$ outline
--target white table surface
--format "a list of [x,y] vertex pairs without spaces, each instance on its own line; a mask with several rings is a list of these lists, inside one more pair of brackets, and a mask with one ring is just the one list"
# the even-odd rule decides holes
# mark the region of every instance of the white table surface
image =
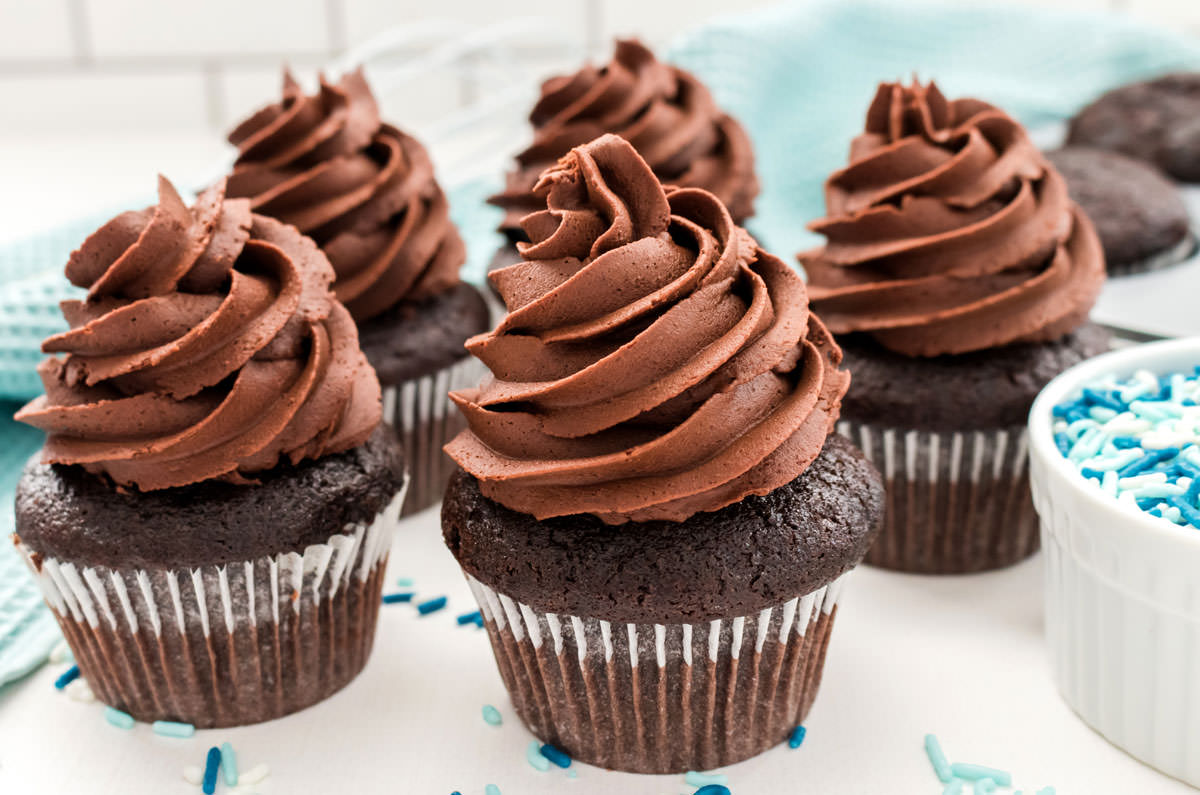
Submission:
[[[641,776],[613,773],[577,764],[578,778],[532,769],[523,756],[531,736],[514,716],[482,629],[456,626],[455,616],[476,607],[452,557],[442,544],[435,508],[403,522],[391,554],[389,577],[412,576],[419,597],[450,596],[446,610],[420,618],[412,604],[383,606],[374,654],[360,677],[328,701],[284,719],[244,729],[203,731],[186,740],[160,738],[143,724],[126,733],[105,723],[100,705],[73,702],[51,685],[66,665],[50,666],[0,694],[0,792],[147,795],[200,792],[181,778],[184,766],[202,764],[206,748],[228,740],[235,746],[243,769],[265,761],[272,774],[257,790],[265,795],[308,793],[400,793],[481,795],[491,782],[505,795],[594,794],[671,795],[694,792],[679,776]],[[949,758],[1007,768],[1026,793],[1052,783],[1061,795],[1184,793],[1191,789],[1135,761],[1086,727],[1059,698],[1051,679],[1041,632],[1041,556],[1004,572],[960,577],[923,577],[861,567],[851,576],[835,625],[821,692],[807,722],[808,738],[798,751],[783,746],[725,770],[734,795],[801,792],[825,794],[936,793],[942,791],[921,748],[925,732],[938,733]],[[479,712],[489,702],[500,709],[505,723],[497,729],[484,723]]]

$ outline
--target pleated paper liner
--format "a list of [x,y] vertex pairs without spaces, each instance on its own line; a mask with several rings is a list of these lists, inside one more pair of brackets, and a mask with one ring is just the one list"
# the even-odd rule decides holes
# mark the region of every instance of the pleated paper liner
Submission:
[[669,773],[716,768],[744,760],[782,742],[807,713],[817,693],[838,598],[846,575],[815,591],[752,615],[694,624],[631,624],[543,612],[499,593],[468,574],[468,582],[480,606],[502,677],[518,715],[538,738],[559,747],[578,760],[605,768],[642,773]]
[[18,542],[18,549],[30,565],[88,684],[101,701],[148,723],[158,719],[188,722],[200,728],[235,726],[273,719],[307,707],[331,695],[352,680],[366,663],[372,647],[388,552],[404,494],[403,488],[371,524],[351,525],[325,542],[294,552],[227,565],[171,570],[152,570],[78,566],[69,561],[40,557]]
[[966,573],[996,569],[1012,565],[1036,553],[1039,545],[1037,517],[1031,501],[1027,463],[1027,430],[1022,426],[979,431],[934,432],[881,427],[845,420],[838,423],[839,432],[851,439],[884,475],[886,499],[882,530],[864,560],[867,564],[917,573]]
[[409,490],[401,515],[406,516],[421,511],[442,499],[446,485],[456,466],[443,451],[442,447],[467,426],[465,421],[448,396],[449,392],[478,385],[484,370],[482,363],[471,356],[465,356],[454,364],[426,376],[396,385],[384,385],[383,394],[384,421],[393,426],[401,439],[410,476]]

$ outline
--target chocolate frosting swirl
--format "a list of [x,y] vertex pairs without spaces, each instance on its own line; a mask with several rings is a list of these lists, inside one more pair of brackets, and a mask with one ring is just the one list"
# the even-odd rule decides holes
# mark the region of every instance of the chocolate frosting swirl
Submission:
[[488,200],[506,211],[500,228],[512,237],[520,237],[521,218],[544,208],[544,203],[533,189],[541,173],[569,151],[606,133],[616,133],[632,143],[662,182],[681,187],[700,187],[718,196],[738,223],[753,215],[753,201],[759,191],[751,142],[741,125],[717,107],[708,89],[690,73],[658,61],[650,50],[636,40],[617,40],[614,58],[601,68],[588,64],[572,75],[554,77],[542,84],[541,97],[529,116],[534,128],[534,142],[517,156],[517,167],[508,175],[505,191]]
[[492,500],[538,518],[589,513],[610,524],[657,519],[681,521],[698,512],[718,510],[751,494],[765,494],[796,478],[818,455],[835,422],[850,376],[837,368],[842,353],[817,317],[809,312],[805,286],[792,269],[760,248],[713,194],[697,189],[664,188],[630,143],[611,134],[574,149],[535,186],[545,208],[523,221],[531,243],[518,244],[525,261],[492,274],[509,312],[494,331],[470,339],[467,347],[492,370],[480,387],[451,394],[470,425],[445,449]]
[[417,300],[441,293],[459,282],[459,270],[466,258],[465,246],[449,216],[448,202],[436,180],[428,153],[414,138],[380,121],[378,107],[360,69],[343,77],[335,86],[321,77],[319,93],[307,97],[289,72],[285,72],[282,101],[262,109],[236,127],[228,138],[240,151],[228,184],[228,196],[250,198],[252,210],[295,226],[315,240],[329,258],[336,274],[334,293],[358,321],[373,317],[405,300]]
[[831,175],[825,185],[827,216],[809,225],[828,239],[824,247],[799,255],[807,271],[812,302],[834,333],[868,332],[889,349],[911,356],[954,354],[1024,342],[1040,342],[1058,339],[1084,322],[1103,282],[1105,261],[1091,221],[1069,200],[1064,179],[1032,144],[1023,128],[1003,111],[976,99],[947,100],[934,84],[881,84],[868,112],[865,132],[852,141],[849,166]]
[[40,369],[46,392],[18,412],[17,419],[47,431],[44,462],[80,465],[117,483],[147,491],[218,479],[244,483],[253,473],[272,469],[283,455],[293,463],[353,448],[366,440],[381,420],[380,386],[359,348],[354,319],[331,294],[332,267],[313,242],[279,221],[252,214],[247,200],[225,200],[222,182],[204,192],[189,210],[168,181],[160,177],[158,206],[117,216],[89,237],[66,264],[67,279],[88,291],[85,300],[64,301],[61,308],[72,329],[45,340],[42,350],[66,355],[46,360]]

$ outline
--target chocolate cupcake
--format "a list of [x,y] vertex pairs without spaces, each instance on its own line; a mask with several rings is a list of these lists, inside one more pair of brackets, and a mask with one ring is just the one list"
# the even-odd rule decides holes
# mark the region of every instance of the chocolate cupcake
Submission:
[[882,84],[869,108],[865,131],[851,143],[850,163],[826,182],[827,217],[810,225],[828,239],[824,247],[801,254],[813,303],[843,347],[846,364],[855,377],[844,404],[840,427],[883,472],[888,491],[884,528],[866,561],[884,567],[927,573],[971,572],[1007,566],[1032,554],[1038,546],[1037,523],[1029,492],[1024,421],[1036,392],[1061,370],[1108,347],[1108,336],[1086,320],[1105,277],[1100,242],[1087,216],[1069,198],[1065,181],[1033,146],[1023,128],[1000,109],[975,99],[947,100],[935,86]]
[[356,319],[361,345],[383,386],[384,418],[396,428],[404,444],[412,480],[404,512],[412,513],[437,502],[453,467],[440,450],[463,426],[445,395],[478,379],[479,368],[462,346],[466,339],[488,327],[488,308],[480,292],[458,278],[465,259],[465,247],[450,217],[447,199],[436,181],[428,153],[414,138],[381,121],[375,100],[360,70],[344,76],[335,86],[322,77],[318,94],[307,96],[289,74],[285,72],[282,100],[253,114],[228,135],[239,153],[227,186],[230,197],[249,197],[253,211],[293,225],[318,242],[335,271],[334,293]]
[[699,189],[664,188],[628,141],[607,134],[573,150],[536,183],[545,208],[524,218],[523,262],[494,276],[510,311],[496,329],[467,343],[493,373],[480,387],[453,394],[470,426],[446,448],[463,470],[451,481],[442,509],[444,536],[478,598],[501,673],[518,714],[535,735],[586,762],[620,770],[660,773],[729,765],[781,742],[804,717],[815,698],[844,575],[859,562],[877,527],[883,500],[879,475],[850,443],[832,433],[849,375],[838,368],[841,353],[808,305],[804,284],[784,263],[759,248],[714,195]]
[[222,183],[207,190],[190,210],[162,179],[158,206],[114,217],[71,255],[65,274],[88,295],[62,304],[71,329],[46,340],[42,349],[56,355],[39,368],[47,391],[16,416],[48,433],[42,453],[28,464],[17,487],[15,543],[29,563],[90,687],[102,701],[143,721],[176,720],[206,728],[267,721],[313,704],[347,684],[363,667],[371,649],[385,563],[404,492],[404,458],[395,437],[381,427],[380,385],[360,349],[353,319],[328,289],[334,273],[323,253],[293,228],[250,212],[249,201],[224,199]]
[[553,77],[542,84],[541,97],[529,115],[534,129],[534,142],[517,156],[516,167],[508,174],[504,191],[488,200],[505,211],[500,229],[510,241],[498,251],[489,270],[495,270],[520,261],[515,243],[527,239],[520,223],[525,215],[544,209],[545,205],[534,189],[541,173],[572,149],[606,133],[618,134],[631,142],[663,183],[681,187],[699,187],[718,196],[738,224],[753,215],[753,202],[759,191],[751,142],[741,124],[718,108],[707,88],[693,74],[657,60],[652,52],[637,40],[618,40],[612,61],[598,68],[588,63],[574,74]]
[[1177,187],[1152,166],[1113,151],[1084,147],[1072,146],[1046,153],[1047,158],[1066,180],[1070,195],[1094,224],[1102,245],[1108,274],[1115,275],[1142,272],[1177,264],[1190,256],[1195,248],[1187,209]]
[[1086,146],[1112,150],[1155,165],[1174,179],[1188,183],[1200,182],[1200,73],[1170,74],[1153,80],[1126,85],[1109,91],[1081,110],[1070,122],[1066,143],[1073,146]]

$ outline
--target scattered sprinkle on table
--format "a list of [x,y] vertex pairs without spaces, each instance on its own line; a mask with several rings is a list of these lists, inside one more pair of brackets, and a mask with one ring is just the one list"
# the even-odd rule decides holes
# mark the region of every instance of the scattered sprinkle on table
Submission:
[[700,787],[693,795],[731,795],[731,790],[726,786],[718,784],[711,784]]
[[236,754],[232,746],[229,742],[225,742],[220,746],[221,762],[221,767],[226,785],[232,787],[237,786],[239,779]]
[[1038,790],[1037,795],[1056,795],[1055,787],[1051,786],[1047,786],[1042,789]]
[[269,767],[265,764],[261,763],[244,772],[240,773],[239,778],[241,785],[254,785],[262,782],[269,776]]
[[63,690],[72,682],[79,678],[80,674],[80,670],[77,665],[73,665],[69,668],[55,680],[54,687],[59,690]]
[[201,785],[203,781],[203,770],[197,766],[186,766],[183,770],[183,778],[190,784],[197,786]]
[[936,736],[932,734],[927,734],[924,740],[925,750],[939,780],[945,783],[950,783],[954,778],[945,755]]
[[1011,773],[1006,771],[982,765],[965,763],[953,763],[950,768],[953,776],[964,779],[973,780],[991,779],[997,785],[1004,787],[1011,787]]
[[943,795],[961,795],[964,787],[963,781],[959,779],[951,779],[945,786],[943,790]]
[[1081,475],[1108,494],[1147,513],[1181,525],[1200,529],[1200,382],[1200,366],[1191,376],[1177,372],[1158,376],[1144,369],[1123,380],[1110,375],[1089,384],[1076,399],[1058,404],[1052,409],[1054,440],[1061,453],[1080,471]]
[[125,730],[132,729],[135,723],[133,717],[127,713],[116,709],[110,706],[106,706],[104,712],[105,720],[110,724],[118,728]]
[[501,792],[497,785],[493,784],[488,784],[485,789],[485,795],[501,795]]
[[54,664],[58,664],[70,661],[74,659],[73,654],[65,641],[60,641],[51,651],[48,658],[49,662]]
[[159,720],[152,723],[152,729],[155,734],[163,737],[180,738],[189,738],[195,735],[195,726],[189,723]]
[[689,785],[698,787],[712,784],[723,785],[728,784],[728,778],[726,774],[712,773],[707,773],[696,771],[690,771],[685,774],[685,783]]
[[91,703],[96,700],[93,692],[90,687],[84,679],[80,678],[72,682],[66,687],[65,691],[69,699],[79,702],[87,703]]
[[497,708],[489,704],[485,704],[482,709],[482,716],[484,721],[491,726],[500,726],[502,723],[502,716]]
[[806,728],[802,725],[798,725],[793,730],[788,740],[788,744],[791,749],[796,749],[801,746],[806,736]]
[[458,625],[461,626],[468,624],[474,624],[478,626],[482,626],[482,615],[479,610],[459,615],[456,620]]
[[540,748],[540,752],[545,758],[558,767],[564,769],[569,768],[572,763],[571,757],[563,750],[549,744],[543,744]]
[[418,604],[417,608],[420,615],[424,616],[442,609],[447,605],[447,596],[440,596],[425,601]]
[[992,795],[996,790],[996,782],[987,777],[974,780],[973,791],[976,795]]
[[221,759],[221,750],[214,746],[209,749],[207,753],[202,783],[202,791],[207,795],[211,795],[215,792],[217,780],[217,774]]
[[410,592],[397,592],[383,595],[382,600],[383,604],[391,604],[411,602],[414,597],[414,593]]
[[400,577],[395,580],[396,587],[401,588],[411,588],[414,584],[414,580],[409,577]]
[[542,754],[540,744],[537,740],[531,740],[526,750],[526,758],[530,765],[540,771],[545,772],[549,770],[550,765],[550,761]]

